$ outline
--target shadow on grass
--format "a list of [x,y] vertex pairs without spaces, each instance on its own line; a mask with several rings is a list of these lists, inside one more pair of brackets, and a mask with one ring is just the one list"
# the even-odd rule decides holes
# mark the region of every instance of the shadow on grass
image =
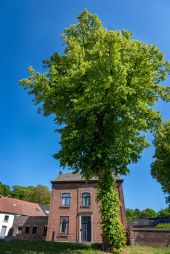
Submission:
[[14,241],[10,242],[0,241],[0,254],[95,254],[102,253],[98,250],[100,249],[100,245],[79,244],[73,243],[56,243],[41,241],[43,242],[33,241]]

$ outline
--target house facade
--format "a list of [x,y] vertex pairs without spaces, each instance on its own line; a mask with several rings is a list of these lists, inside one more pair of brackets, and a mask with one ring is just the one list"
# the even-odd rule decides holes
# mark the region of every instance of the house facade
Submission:
[[[81,178],[80,174],[67,173],[59,175],[55,181],[52,181],[52,188],[51,203],[49,217],[48,221],[47,240],[49,241],[62,242],[60,241],[83,242],[95,242],[102,243],[102,230],[101,225],[99,204],[96,202],[97,186],[97,181],[94,177],[88,182]],[[126,227],[126,220],[122,184],[123,181],[121,179],[117,179],[117,190],[120,200],[120,218],[124,226]]]
[[10,229],[12,228],[14,219],[14,215],[6,213],[0,213],[0,239],[6,238],[4,237],[7,236]]
[[[46,217],[46,221],[45,223],[47,227],[48,214],[48,210],[45,206],[39,205],[40,204],[25,201],[12,198],[0,196],[0,238],[2,239],[8,236],[13,236],[17,237],[17,234],[21,235],[21,232],[24,236],[25,234],[25,227],[30,228],[29,232],[26,233],[26,238],[30,237],[31,240],[32,235],[30,235],[32,231],[32,225],[33,227],[31,220],[27,218],[30,217],[34,217],[34,225],[36,228],[35,218],[44,217]],[[24,218],[21,221],[20,217]],[[15,235],[13,234],[15,231]]]

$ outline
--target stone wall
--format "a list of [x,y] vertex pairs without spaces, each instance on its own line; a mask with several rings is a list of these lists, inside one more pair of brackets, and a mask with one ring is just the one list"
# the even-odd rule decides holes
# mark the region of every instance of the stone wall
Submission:
[[31,216],[33,217],[25,216],[16,216],[14,220],[13,229],[13,237],[14,237],[19,240],[45,240],[46,238],[47,227],[48,221],[48,217],[46,216]]
[[138,228],[130,227],[129,230],[129,241],[130,245],[143,245],[157,247],[170,247],[170,230],[168,229],[147,228]]

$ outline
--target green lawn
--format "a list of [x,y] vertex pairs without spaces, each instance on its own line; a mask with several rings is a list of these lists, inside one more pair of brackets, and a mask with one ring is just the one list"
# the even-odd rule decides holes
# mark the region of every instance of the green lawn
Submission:
[[99,250],[95,249],[95,245],[93,248],[92,246],[87,244],[61,243],[44,242],[32,241],[16,241],[8,242],[0,241],[0,254],[100,254],[104,253]]
[[[85,244],[63,243],[42,242],[24,241],[18,241],[8,242],[0,241],[0,254],[104,254],[104,252],[100,251],[101,250],[94,248],[98,246],[96,246]],[[133,247],[127,247],[124,249],[122,254],[170,254],[170,248],[160,248],[142,247],[137,246]]]
[[144,246],[133,246],[135,247],[129,246],[131,247],[127,246],[123,253],[124,254],[170,254],[170,247],[168,248],[156,248]]

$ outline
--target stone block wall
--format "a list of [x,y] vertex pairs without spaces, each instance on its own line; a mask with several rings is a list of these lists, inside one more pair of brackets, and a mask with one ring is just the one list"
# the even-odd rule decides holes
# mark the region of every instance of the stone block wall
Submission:
[[147,228],[138,228],[130,227],[129,230],[129,241],[130,245],[143,245],[157,247],[170,247],[170,230],[168,229]]

